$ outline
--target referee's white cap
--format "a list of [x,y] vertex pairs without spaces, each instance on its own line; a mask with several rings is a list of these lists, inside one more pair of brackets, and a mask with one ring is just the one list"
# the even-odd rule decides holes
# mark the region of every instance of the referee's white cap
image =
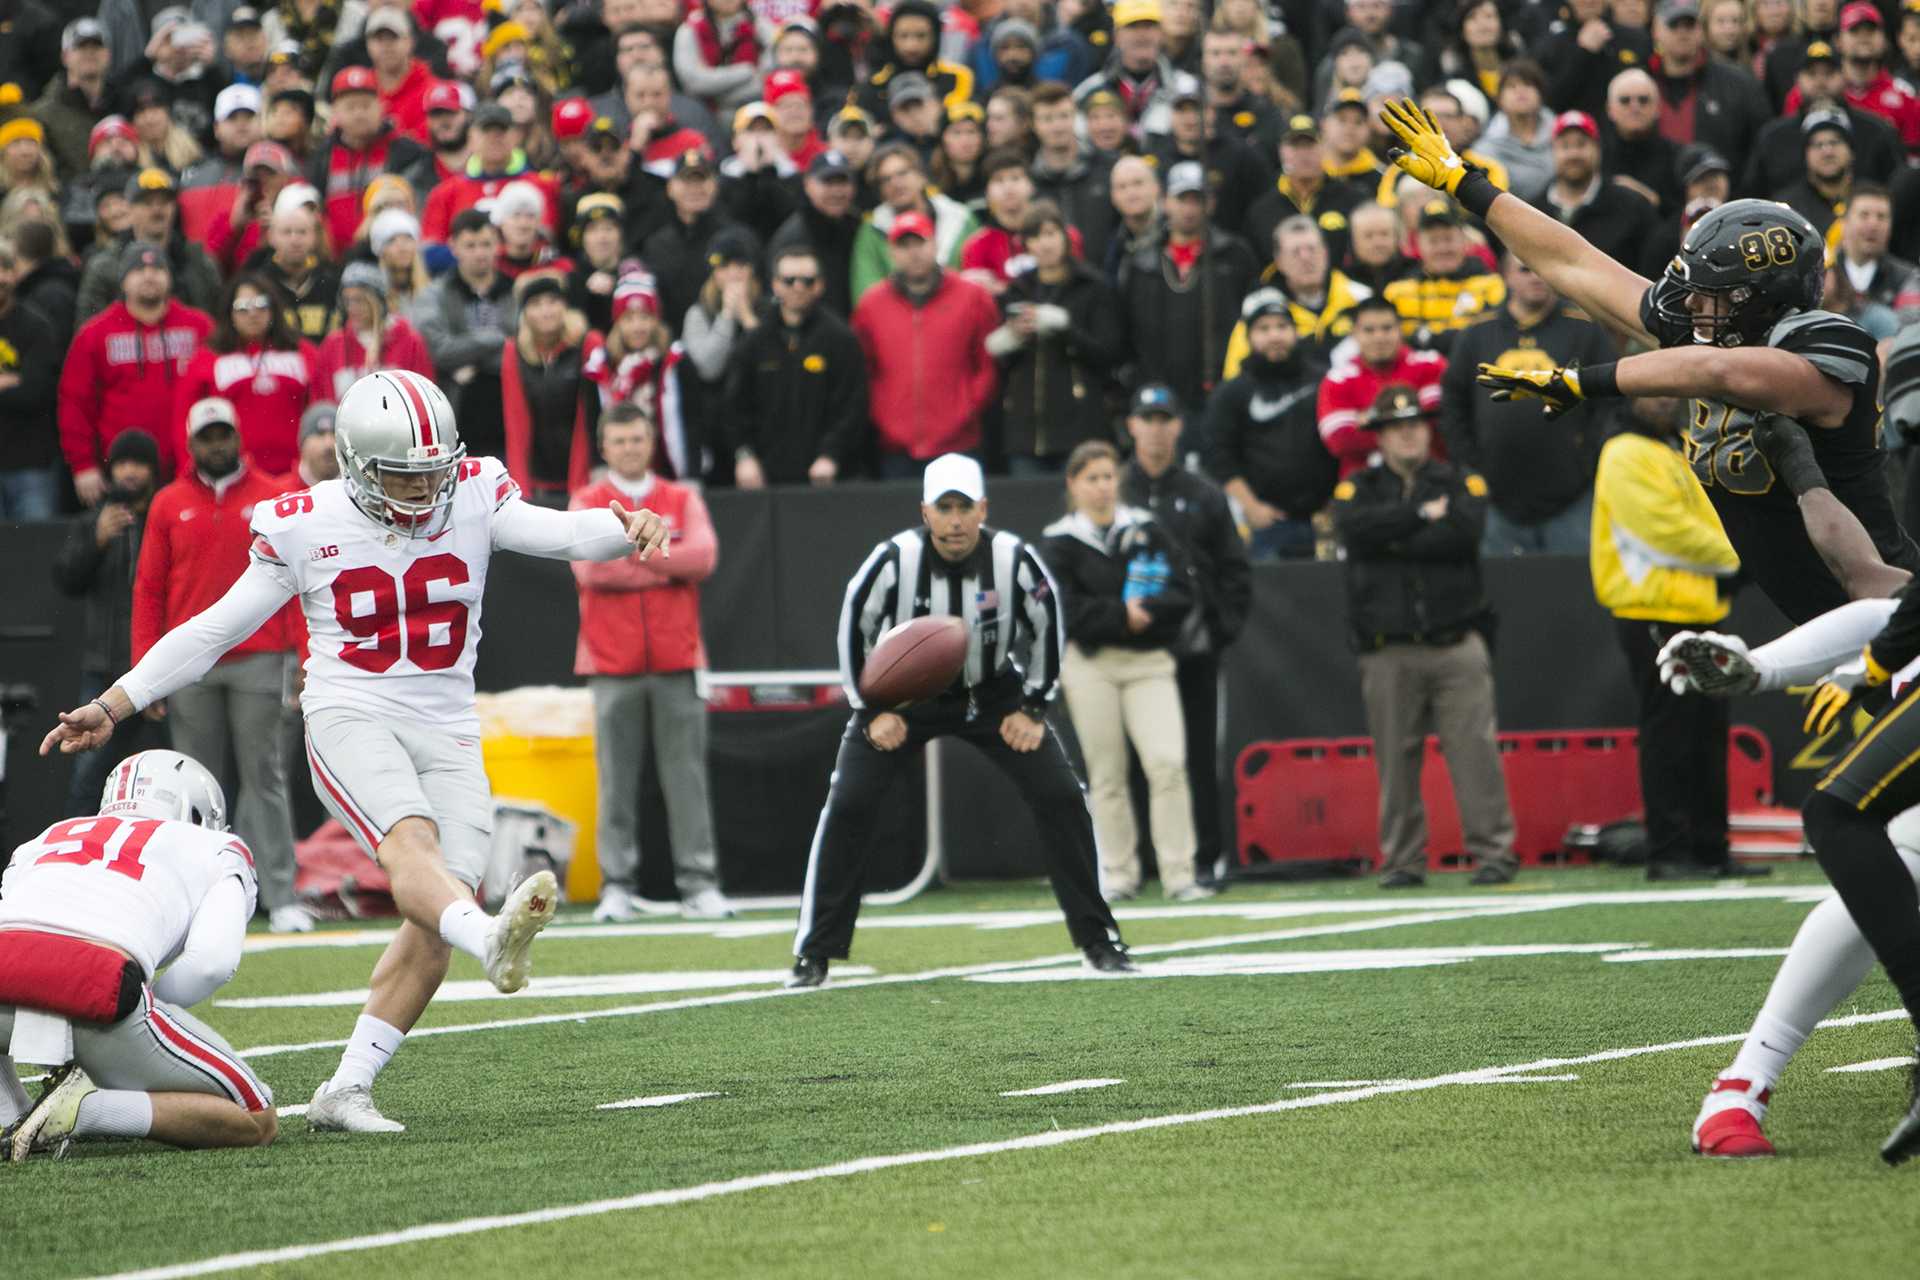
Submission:
[[923,481],[923,504],[932,505],[948,492],[957,492],[974,502],[982,501],[986,495],[984,475],[979,462],[965,454],[949,453],[936,458],[926,466]]

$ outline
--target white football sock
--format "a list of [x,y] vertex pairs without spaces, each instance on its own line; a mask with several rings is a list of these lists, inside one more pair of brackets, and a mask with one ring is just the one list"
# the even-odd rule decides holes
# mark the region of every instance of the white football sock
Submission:
[[99,1090],[82,1099],[78,1109],[73,1137],[103,1137],[138,1138],[147,1136],[153,1125],[153,1105],[149,1093],[130,1090]]
[[329,1084],[328,1091],[357,1086],[370,1088],[379,1073],[398,1050],[405,1039],[406,1033],[364,1012],[358,1018],[351,1039]]
[[487,944],[494,920],[471,900],[460,900],[451,904],[444,910],[439,923],[439,932],[442,939],[452,946],[485,963],[487,956]]
[[1761,674],[1758,690],[1783,690],[1790,686],[1812,683],[1841,663],[1858,656],[1862,648],[1882,630],[1897,604],[1893,599],[1866,599],[1851,602],[1817,617],[1750,653]]
[[1876,962],[1873,952],[1838,897],[1822,901],[1809,914],[1794,939],[1747,1038],[1724,1077],[1749,1080],[1763,1088],[1772,1086],[1818,1022],[1861,983]]
[[18,1076],[15,1064],[10,1056],[0,1053],[0,1129],[10,1126],[31,1108],[31,1100]]

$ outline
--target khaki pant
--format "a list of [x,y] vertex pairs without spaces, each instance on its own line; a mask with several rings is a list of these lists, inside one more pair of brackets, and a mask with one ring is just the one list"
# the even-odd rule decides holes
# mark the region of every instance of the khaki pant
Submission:
[[1148,784],[1150,825],[1164,892],[1171,895],[1193,884],[1196,843],[1185,755],[1185,730],[1172,655],[1164,650],[1146,651],[1107,647],[1090,656],[1077,644],[1067,646],[1061,683],[1087,768],[1093,822],[1099,854],[1102,891],[1109,895],[1137,893],[1142,875],[1137,849],[1137,833],[1128,786],[1128,741],[1138,755]]
[[1481,866],[1514,869],[1514,826],[1496,741],[1494,697],[1490,655],[1481,636],[1474,632],[1452,646],[1397,644],[1360,656],[1362,693],[1379,776],[1379,823],[1384,872],[1426,873],[1427,827],[1420,787],[1425,738],[1432,732],[1439,738],[1461,817],[1466,850]]

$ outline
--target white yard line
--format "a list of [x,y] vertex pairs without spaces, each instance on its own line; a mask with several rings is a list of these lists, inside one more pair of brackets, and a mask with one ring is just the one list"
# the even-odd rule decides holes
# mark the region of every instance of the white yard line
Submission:
[[[1070,1129],[1054,1129],[1011,1139],[861,1158],[803,1169],[777,1171],[525,1212],[451,1220],[324,1242],[250,1251],[118,1274],[111,1280],[169,1280],[296,1262],[311,1258],[352,1253],[630,1211],[700,1202],[754,1191],[849,1177],[886,1170],[1056,1147],[1085,1140],[1363,1101],[1383,1096],[1502,1081],[1509,1077],[1680,1050],[1740,1042],[1746,1033],[1742,1032],[1457,1072],[1417,1080],[1395,1081],[1340,1089],[1253,1105],[1155,1116]],[[1820,1027],[1852,1026],[1906,1017],[1903,1009],[1827,1020]]]
[[1882,1058],[1828,1068],[1828,1073],[1869,1073],[1901,1068],[1915,1063],[1915,1057],[1908,1055]]
[[1004,1098],[1043,1096],[1103,1088],[1125,1084],[1124,1079],[1112,1078],[1092,1078],[1065,1081],[1027,1089],[1004,1091],[998,1095]]
[[687,1093],[641,1097],[597,1105],[596,1110],[614,1110],[663,1107],[693,1100],[723,1096],[713,1092],[691,1092]]
[[1763,958],[1780,958],[1787,954],[1786,948],[1729,948],[1725,949],[1695,949],[1637,950],[1604,956],[1603,960],[1610,963],[1651,962],[1656,961]]

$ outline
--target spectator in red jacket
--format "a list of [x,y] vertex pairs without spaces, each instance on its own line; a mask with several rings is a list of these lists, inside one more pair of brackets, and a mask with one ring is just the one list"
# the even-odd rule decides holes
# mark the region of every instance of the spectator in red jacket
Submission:
[[[1403,384],[1415,390],[1421,409],[1430,414],[1437,412],[1447,361],[1436,352],[1416,350],[1404,344],[1395,305],[1377,294],[1358,303],[1352,311],[1356,359],[1339,364],[1320,385],[1318,408],[1320,434],[1329,452],[1338,460],[1341,479],[1367,467],[1377,448],[1376,433],[1363,424],[1379,395],[1389,384]],[[1440,440],[1432,441],[1435,458],[1445,458]]]
[[378,96],[383,115],[402,134],[424,144],[427,140],[426,95],[439,81],[424,61],[414,56],[415,38],[410,19],[400,9],[382,8],[369,13],[363,28],[369,59],[378,82]]
[[624,402],[610,409],[599,427],[599,443],[608,466],[605,478],[572,494],[570,509],[647,506],[670,527],[670,555],[644,564],[635,559],[574,564],[580,613],[575,672],[586,677],[594,701],[599,785],[598,850],[605,882],[595,920],[633,919],[639,879],[638,796],[648,753],[652,751],[665,802],[677,885],[685,913],[698,919],[730,916],[733,910],[719,891],[708,781],[706,707],[697,689],[696,672],[707,665],[700,630],[700,584],[715,571],[718,541],[699,491],[660,476],[652,469],[653,423],[638,406]]
[[206,250],[223,272],[231,271],[249,259],[265,240],[269,220],[280,191],[300,174],[291,152],[277,142],[265,141],[250,145],[242,160],[242,179],[223,215],[211,218],[206,228]]
[[996,393],[997,371],[985,340],[999,322],[998,310],[986,290],[939,266],[932,222],[918,211],[898,215],[888,235],[895,271],[882,285],[870,289],[856,307],[852,326],[867,357],[871,416],[879,441],[879,470],[882,478],[904,478],[919,474],[927,460],[946,453],[978,450],[981,443],[981,415]]
[[558,188],[552,179],[533,170],[518,143],[518,132],[506,107],[488,102],[473,112],[471,131],[473,152],[468,161],[465,174],[442,181],[429,193],[421,219],[423,243],[427,246],[449,246],[451,223],[460,213],[498,195],[505,185],[520,178],[540,186],[546,199],[542,222],[551,237],[557,229]]
[[174,392],[175,456],[184,456],[189,412],[207,397],[220,397],[234,405],[243,453],[266,475],[280,475],[292,470],[298,458],[298,427],[303,411],[314,396],[315,349],[294,331],[276,300],[274,287],[265,276],[251,272],[238,275],[229,285],[212,334],[192,360]]
[[[1015,275],[1031,268],[1032,262],[1021,232],[1033,202],[1035,187],[1024,153],[1015,148],[999,148],[988,154],[982,164],[987,213],[982,226],[964,241],[959,262],[966,278],[986,288],[996,298],[1003,294]],[[1075,260],[1082,256],[1082,239],[1078,228],[1067,226],[1069,253]]]
[[384,115],[377,73],[366,67],[348,66],[337,72],[332,81],[331,130],[309,164],[309,176],[322,195],[325,224],[331,246],[342,248],[352,243],[365,213],[363,197],[367,187],[380,173],[403,173],[428,155],[425,145],[400,132]]
[[410,369],[432,379],[434,375],[433,361],[423,338],[403,314],[388,311],[388,280],[379,265],[354,261],[343,272],[340,289],[341,324],[324,340],[318,351],[313,382],[316,396],[337,402],[354,382],[371,372],[388,369]]
[[58,414],[62,450],[83,504],[96,506],[107,489],[103,461],[112,439],[121,431],[136,426],[158,439],[167,468],[175,466],[171,420],[174,388],[214,325],[207,315],[172,298],[169,261],[163,248],[134,240],[121,251],[119,266],[123,298],[80,327],[61,373]]
[[[293,842],[282,729],[293,686],[293,656],[305,638],[297,602],[291,601],[250,636],[224,655],[200,682],[175,692],[165,703],[174,748],[203,763],[218,776],[235,763],[241,786],[232,826],[254,852],[260,880],[260,899],[276,932],[311,931],[314,921],[295,903]],[[283,482],[248,465],[243,456],[237,415],[231,402],[216,397],[201,400],[188,411],[187,460],[179,477],[157,494],[150,506],[135,577],[132,620],[132,657],[136,663],[160,637],[215,603],[245,571],[253,538],[249,527],[253,507],[283,493]]]

